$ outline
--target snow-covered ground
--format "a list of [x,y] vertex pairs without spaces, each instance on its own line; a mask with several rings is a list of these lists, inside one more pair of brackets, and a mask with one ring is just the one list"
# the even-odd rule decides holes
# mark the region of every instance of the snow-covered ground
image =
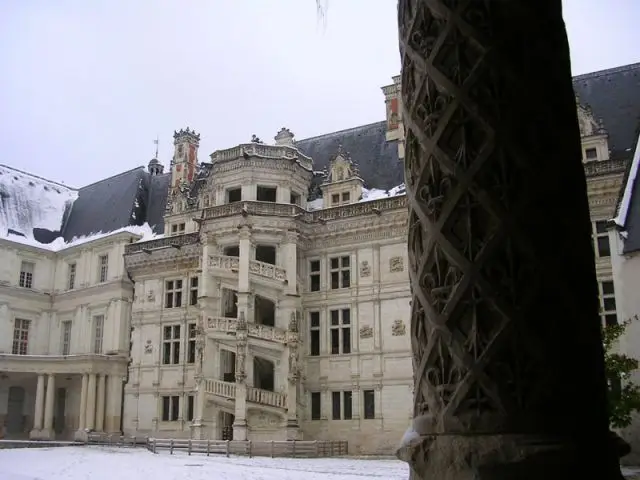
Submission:
[[309,459],[283,459],[210,456],[199,454],[189,456],[185,453],[170,454],[164,451],[154,454],[143,449],[133,449],[98,447],[59,447],[51,448],[0,449],[0,480],[139,480],[328,480],[352,480],[376,478],[382,480],[405,480],[409,478],[409,469],[405,463],[395,460],[368,460],[343,458]]

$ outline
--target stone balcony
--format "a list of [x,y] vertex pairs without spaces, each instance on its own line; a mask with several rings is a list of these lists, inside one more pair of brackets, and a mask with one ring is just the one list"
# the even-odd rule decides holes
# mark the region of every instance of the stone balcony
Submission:
[[153,273],[161,269],[172,268],[176,269],[185,268],[197,268],[201,257],[201,249],[198,232],[161,238],[143,242],[137,242],[125,246],[125,254],[124,259],[127,270],[133,274]]
[[[253,338],[270,342],[274,342],[285,345],[287,339],[287,331],[281,328],[253,323],[247,323],[247,334],[249,338]],[[235,336],[237,327],[237,319],[233,318],[219,317],[207,317],[206,334],[213,336],[224,335]]]
[[[287,409],[287,398],[286,394],[265,390],[253,387],[247,387],[246,392],[246,398],[247,402],[272,408],[283,409]],[[236,396],[236,384],[232,382],[227,382],[215,379],[205,379],[204,382],[205,393],[229,400],[235,400]]]
[[[250,260],[249,265],[249,274],[262,279],[273,280],[282,283],[286,282],[286,269],[282,267],[275,265],[255,260]],[[239,257],[214,254],[209,256],[207,264],[209,269],[227,272],[233,274],[237,274],[239,267]]]

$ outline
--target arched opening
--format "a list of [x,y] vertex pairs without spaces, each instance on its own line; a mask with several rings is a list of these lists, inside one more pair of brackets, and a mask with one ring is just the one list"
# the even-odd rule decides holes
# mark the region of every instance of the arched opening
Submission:
[[275,365],[272,361],[259,357],[254,357],[253,362],[253,379],[254,387],[264,390],[274,391],[275,369]]
[[256,295],[254,302],[254,322],[261,325],[270,326],[275,326],[275,312],[276,310],[275,303],[267,298]]

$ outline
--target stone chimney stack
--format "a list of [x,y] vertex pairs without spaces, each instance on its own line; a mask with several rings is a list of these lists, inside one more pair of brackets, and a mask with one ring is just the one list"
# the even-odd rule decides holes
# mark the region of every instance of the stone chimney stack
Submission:
[[294,146],[294,134],[287,128],[283,127],[277,134],[274,138],[277,146]]

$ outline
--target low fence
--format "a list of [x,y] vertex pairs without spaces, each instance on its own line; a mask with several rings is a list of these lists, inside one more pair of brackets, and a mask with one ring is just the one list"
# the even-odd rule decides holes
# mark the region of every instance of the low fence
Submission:
[[178,439],[168,439],[148,438],[147,448],[155,454],[160,450],[168,450],[172,455],[174,451],[184,451],[190,454],[197,453],[209,455],[213,454],[230,456],[231,455],[249,456],[288,457],[308,458],[317,457],[331,457],[348,455],[348,443],[344,441],[304,441],[300,440],[286,441],[237,441]]
[[227,456],[234,455],[244,456],[293,457],[303,458],[344,456],[348,454],[348,443],[344,441],[306,441],[302,440],[284,441],[244,441],[222,440],[169,439],[142,437],[110,435],[91,433],[87,435],[87,444],[96,445],[126,447],[144,447],[154,453],[164,450],[172,454],[177,451],[186,452],[190,454],[223,455]]

